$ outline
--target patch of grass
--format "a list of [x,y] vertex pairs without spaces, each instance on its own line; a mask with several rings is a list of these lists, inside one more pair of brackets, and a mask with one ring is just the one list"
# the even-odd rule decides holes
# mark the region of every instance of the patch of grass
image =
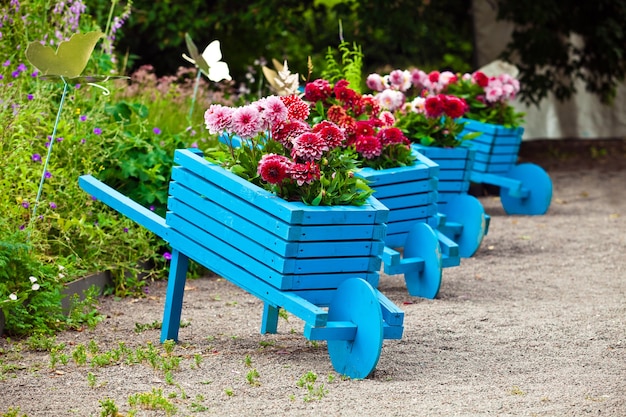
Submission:
[[[296,384],[300,388],[305,388],[306,392],[303,398],[303,402],[309,402],[317,400],[321,400],[328,392],[328,390],[323,383],[316,384],[318,377],[316,373],[309,371],[300,378]],[[331,381],[330,374],[329,376],[329,382]]]
[[260,377],[259,373],[256,368],[254,368],[247,373],[246,378],[247,382],[252,386],[260,386],[260,382],[258,380],[259,376]]
[[128,399],[129,405],[133,408],[140,408],[146,410],[153,410],[157,411],[160,410],[165,412],[167,416],[170,416],[177,413],[177,407],[165,397],[162,390],[160,389],[153,388],[151,392],[138,393],[131,395]]

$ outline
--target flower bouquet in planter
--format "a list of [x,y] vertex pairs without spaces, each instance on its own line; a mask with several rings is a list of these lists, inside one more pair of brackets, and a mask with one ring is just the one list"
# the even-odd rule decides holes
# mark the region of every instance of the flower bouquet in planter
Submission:
[[[433,298],[437,295],[441,280],[442,256],[438,238],[430,226],[436,223],[437,176],[438,166],[413,149],[409,140],[396,125],[397,120],[393,113],[385,108],[370,94],[362,94],[352,87],[346,79],[340,78],[334,84],[323,78],[307,83],[304,90],[304,99],[311,103],[312,115],[310,119],[313,124],[321,120],[333,122],[346,132],[346,147],[356,154],[357,163],[361,167],[357,175],[367,180],[375,191],[373,195],[390,210],[385,241],[386,247],[384,257],[385,271],[389,274],[403,273],[410,295]],[[447,266],[458,265],[458,257],[446,257]],[[404,248],[404,260],[394,248]]]
[[[466,99],[470,110],[465,114],[463,136],[481,134],[471,142],[471,147],[476,151],[475,162],[472,168],[471,176],[472,182],[490,184],[506,189],[506,193],[500,193],[501,201],[506,212],[512,214],[540,215],[547,213],[552,197],[552,183],[548,174],[540,167],[532,163],[516,164],[524,130],[522,126],[524,114],[516,111],[510,103],[519,91],[519,81],[505,72],[497,76],[488,76],[480,70],[471,74],[455,75],[439,74],[440,81],[439,86],[442,90],[456,94]],[[427,76],[422,75],[420,79],[427,80],[438,77],[432,73]]]
[[420,70],[394,70],[389,75],[370,74],[367,79],[367,86],[376,92],[376,98],[383,107],[394,112],[396,119],[395,126],[401,129],[412,142],[415,149],[439,165],[438,182],[438,205],[440,222],[436,227],[458,243],[462,257],[472,256],[478,248],[486,230],[487,224],[483,208],[477,200],[467,195],[470,183],[470,175],[475,153],[466,143],[481,133],[463,135],[464,123],[460,120],[470,108],[463,98],[443,93],[443,86],[438,78],[423,78]]
[[509,74],[504,73],[497,76],[488,76],[481,71],[463,74],[454,74],[448,71],[440,73],[436,71],[426,74],[421,71],[417,70],[417,76],[421,85],[429,91],[438,90],[453,94],[464,99],[469,107],[463,118],[464,126],[461,136],[474,135],[481,133],[470,145],[476,150],[475,162],[472,170],[476,172],[501,173],[506,173],[516,161],[524,130],[522,126],[524,113],[518,112],[510,103],[515,97],[519,90],[519,81]]

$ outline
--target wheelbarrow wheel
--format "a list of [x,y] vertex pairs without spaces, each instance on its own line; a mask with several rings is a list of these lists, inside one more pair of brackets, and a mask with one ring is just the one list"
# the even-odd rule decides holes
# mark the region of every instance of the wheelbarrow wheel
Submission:
[[406,261],[411,258],[420,258],[424,260],[424,265],[423,269],[413,269],[405,271],[404,276],[408,291],[410,295],[423,298],[434,299],[437,295],[440,288],[442,277],[442,255],[438,237],[431,227],[422,222],[414,224],[407,236],[403,251],[403,257]]
[[451,222],[461,224],[461,231],[460,235],[454,236],[449,236],[459,247],[459,255],[464,258],[472,257],[476,252],[480,246],[486,233],[486,229],[487,225],[485,212],[483,206],[477,198],[466,194],[461,194],[454,197],[441,207],[441,212],[446,215],[446,222]]
[[357,327],[355,338],[351,340],[328,340],[328,350],[332,365],[337,372],[354,379],[364,379],[375,369],[381,354],[383,339],[383,321],[381,308],[374,288],[367,282],[360,278],[353,278],[345,281],[338,287],[329,306],[328,315],[328,321],[341,321],[354,323]]
[[542,215],[546,213],[550,205],[552,197],[552,182],[548,174],[542,168],[535,164],[529,163],[525,163],[514,166],[506,175],[507,177],[518,180],[522,183],[522,188],[528,190],[528,194],[520,198],[509,195],[506,190],[500,193],[501,203],[506,213],[512,215]]

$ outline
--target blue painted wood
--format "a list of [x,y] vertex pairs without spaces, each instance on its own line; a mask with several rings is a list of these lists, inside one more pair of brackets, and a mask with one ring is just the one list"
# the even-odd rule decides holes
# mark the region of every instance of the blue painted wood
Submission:
[[[188,259],[193,259],[264,301],[262,332],[276,332],[279,310],[280,306],[304,321],[311,337],[346,338],[343,342],[370,349],[366,356],[377,359],[380,354],[378,334],[373,334],[355,321],[337,320],[328,321],[331,300],[343,283],[358,280],[357,286],[368,288],[377,301],[368,314],[380,315],[379,324],[383,338],[401,338],[403,331],[403,313],[375,289],[378,283],[389,209],[372,197],[363,206],[313,207],[284,201],[204,160],[201,155],[191,150],[176,150],[175,159],[180,165],[173,170],[166,219],[156,218],[151,212],[89,176],[81,177],[81,186],[114,208],[144,225],[152,227],[173,247],[173,254],[161,338],[177,340]],[[362,368],[360,364],[350,364],[346,371]],[[361,373],[346,374],[351,377],[360,377]]]
[[357,278],[346,281],[338,288],[330,305],[328,318],[329,322],[336,321],[343,321],[355,323],[358,329],[352,340],[328,340],[328,349],[331,361],[335,369],[344,374],[351,375],[356,379],[366,378],[375,368],[379,360],[383,341],[383,319],[377,295],[363,280]]
[[354,210],[355,206],[333,206],[332,211],[323,206],[308,206],[299,202],[288,202],[263,189],[252,187],[248,181],[226,171],[217,165],[209,163],[188,150],[177,150],[175,153],[174,162],[188,169],[196,175],[221,188],[223,191],[239,197],[241,201],[249,203],[258,208],[272,213],[277,217],[290,224],[314,225],[345,224],[347,218],[351,224],[380,224],[385,222],[389,211],[374,199],[358,210]]
[[[487,231],[486,215],[482,206],[476,198],[467,195],[476,163],[475,158],[478,152],[474,149],[465,145],[457,148],[441,148],[427,147],[417,144],[413,146],[429,158],[433,159],[440,167],[438,190],[438,206],[441,213],[446,214],[452,222],[456,223],[454,228],[446,227],[444,223],[440,224],[438,230],[451,239],[458,245],[458,252],[461,257],[467,258],[475,254]],[[446,258],[442,265],[450,265],[451,260]],[[446,251],[442,248],[444,255]]]
[[[513,128],[505,128],[504,126],[479,122],[474,120],[464,119],[460,119],[465,123],[462,135],[474,132],[479,132],[483,133],[474,139],[468,141],[468,145],[475,149],[477,153],[476,160],[482,162],[474,165],[473,170],[477,172],[486,173],[506,173],[517,161],[517,157],[524,130],[523,127]],[[492,158],[496,155],[510,155],[509,159],[505,161],[500,161]]]
[[481,245],[487,227],[486,222],[486,216],[483,208],[479,201],[473,196],[460,194],[455,197],[449,203],[442,207],[442,213],[446,215],[446,224],[439,229],[457,243],[460,256],[466,258],[472,257]]
[[84,175],[79,177],[79,186],[90,195],[134,221],[143,225],[157,235],[163,238],[167,226],[164,219],[158,215],[108,186],[90,175]]
[[[404,247],[404,258],[409,260],[419,258],[424,260],[424,270],[419,272],[413,270],[409,270],[404,272],[405,281],[410,295],[432,299],[436,297],[439,291],[441,283],[443,263],[440,242],[438,237],[434,231],[424,223],[417,223],[413,227],[409,234],[407,241]],[[452,260],[457,258],[447,258]]]
[[502,205],[507,214],[532,215],[542,215],[547,212],[551,203],[553,186],[549,176],[540,166],[530,163],[523,163],[512,168],[506,175],[512,179],[519,181],[522,185],[522,190],[528,190],[523,197],[519,198],[513,196],[509,193],[501,193],[501,199]]
[[185,283],[188,266],[188,257],[177,250],[173,248],[167,289],[163,317],[161,338],[161,342],[168,340],[178,340],[178,332],[180,324]]
[[273,334],[277,333],[278,320],[279,316],[279,307],[271,304],[266,301],[264,305],[262,320],[261,333],[264,334],[270,333]]
[[467,193],[470,185],[470,177],[476,152],[468,147],[446,148],[432,147],[424,146],[417,143],[412,146],[419,152],[439,165],[440,168],[438,186],[439,204],[445,204],[455,195]]

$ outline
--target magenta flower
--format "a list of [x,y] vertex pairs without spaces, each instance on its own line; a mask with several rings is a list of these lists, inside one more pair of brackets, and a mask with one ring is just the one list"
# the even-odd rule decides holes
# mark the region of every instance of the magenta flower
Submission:
[[79,118],[80,121],[83,122],[87,120],[87,116],[85,115],[81,115]]
[[102,129],[97,127],[93,129],[93,133],[96,135],[100,135],[102,133]]
[[23,208],[28,209],[30,206],[29,202],[27,201],[23,201],[21,204]]
[[156,127],[153,128],[153,133],[156,135],[162,134],[160,133],[162,132],[160,128]]
[[318,165],[313,162],[309,162],[303,163],[295,163],[291,165],[289,171],[289,175],[292,179],[296,181],[299,186],[301,186],[305,184],[309,184],[315,181],[320,179],[321,175],[320,170]]
[[281,183],[287,176],[291,162],[287,157],[281,155],[271,154],[265,154],[259,162],[257,170],[262,179],[267,182],[273,184]]
[[163,258],[167,261],[171,260],[172,258],[172,256],[170,252],[164,252],[163,254]]
[[204,115],[205,123],[207,128],[211,134],[216,134],[220,133],[231,128],[232,121],[233,109],[229,107],[224,106],[217,104],[212,104],[207,110]]
[[34,154],[33,154],[31,158],[33,162],[40,162],[42,161],[41,156],[40,154],[36,153]]
[[48,179],[52,177],[52,176],[51,172],[47,171],[46,171],[44,175],[45,178]]
[[302,134],[310,131],[310,126],[306,122],[299,120],[294,120],[294,121],[279,123],[273,126],[271,133],[274,140],[280,143],[287,148],[291,149],[296,138]]
[[305,133],[299,136],[295,139],[291,153],[293,159],[306,162],[307,161],[312,161],[319,160],[325,151],[329,150],[327,143],[319,134],[310,132],[312,133]]
[[384,78],[381,75],[374,73],[368,76],[366,80],[366,84],[368,88],[374,91],[379,92],[383,91],[386,87],[386,83]]
[[281,99],[287,107],[288,111],[288,118],[291,120],[299,120],[303,121],[307,119],[310,113],[310,109],[309,104],[302,100],[299,96],[293,95],[289,96],[285,96],[281,97]]
[[262,112],[262,116],[266,124],[266,128],[269,128],[277,123],[284,121],[288,117],[288,112],[287,107],[279,97],[275,96],[269,96],[262,99],[257,102]]
[[312,130],[315,133],[319,134],[326,143],[329,148],[334,148],[339,146],[343,144],[346,138],[345,131],[338,126],[334,123],[326,120],[324,120],[314,126]]
[[252,138],[259,134],[263,130],[261,116],[259,111],[255,105],[248,105],[236,109],[233,113],[232,118],[232,126],[234,133],[243,138]]
[[50,202],[49,205],[51,209],[55,209],[57,208],[57,204],[53,202]]
[[358,136],[355,143],[355,148],[357,152],[367,159],[372,159],[380,155],[382,151],[382,146],[380,142],[376,137],[372,136]]

